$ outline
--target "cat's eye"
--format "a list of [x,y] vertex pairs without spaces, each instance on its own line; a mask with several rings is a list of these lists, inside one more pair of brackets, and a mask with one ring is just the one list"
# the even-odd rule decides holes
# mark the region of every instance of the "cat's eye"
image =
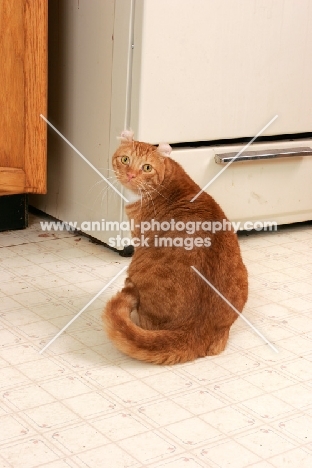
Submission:
[[151,172],[152,170],[152,165],[148,164],[144,164],[142,168],[144,172]]
[[129,165],[130,161],[130,158],[127,156],[122,156],[121,158],[121,162],[126,165]]

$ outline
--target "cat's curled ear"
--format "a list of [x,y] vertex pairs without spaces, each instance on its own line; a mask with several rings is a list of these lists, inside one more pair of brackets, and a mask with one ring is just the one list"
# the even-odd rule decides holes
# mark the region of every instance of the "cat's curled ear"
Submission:
[[123,130],[120,136],[121,144],[124,143],[128,143],[133,141],[134,132],[131,130]]
[[166,156],[170,156],[172,149],[170,145],[166,143],[160,143],[158,147],[157,146],[157,150],[161,155]]

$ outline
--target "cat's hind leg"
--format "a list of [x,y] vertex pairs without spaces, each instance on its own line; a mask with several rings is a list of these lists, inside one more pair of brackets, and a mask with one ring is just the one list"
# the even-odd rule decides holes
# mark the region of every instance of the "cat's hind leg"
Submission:
[[130,315],[131,321],[138,326],[140,326],[140,321],[139,316],[137,310],[133,310]]
[[140,299],[139,292],[137,288],[130,278],[128,276],[125,281],[125,285],[121,292],[121,293],[125,293],[131,296],[132,298],[132,305],[133,309],[137,309],[139,307]]
[[220,354],[225,348],[228,340],[230,327],[226,327],[226,328],[217,329],[211,338],[211,342],[208,349],[207,354],[208,355],[210,356]]
[[155,329],[152,322],[145,316],[141,314],[140,315],[140,310],[135,309],[131,311],[130,317],[132,322],[136,325],[142,328],[147,330],[151,330]]
[[149,328],[145,326],[142,326],[142,320],[138,312],[140,301],[139,292],[137,288],[129,277],[127,277],[125,281],[125,285],[122,291],[123,292],[129,293],[132,295],[133,299],[133,307],[134,307],[130,314],[131,321],[136,325],[142,328]]

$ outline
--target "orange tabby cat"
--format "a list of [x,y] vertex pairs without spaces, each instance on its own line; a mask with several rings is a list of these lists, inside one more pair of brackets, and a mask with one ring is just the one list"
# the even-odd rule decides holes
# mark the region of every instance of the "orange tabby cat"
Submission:
[[[137,359],[158,364],[171,364],[189,361],[199,357],[217,354],[224,350],[228,339],[230,327],[239,315],[190,267],[194,266],[240,313],[244,307],[248,293],[247,272],[242,260],[236,235],[227,223],[227,229],[215,233],[207,231],[207,221],[224,223],[227,219],[221,208],[210,195],[204,192],[193,202],[189,202],[200,190],[196,183],[189,177],[180,165],[169,157],[171,149],[169,145],[162,144],[157,147],[133,140],[133,134],[127,131],[122,133],[121,144],[113,157],[113,166],[119,180],[132,193],[139,195],[137,200],[127,205],[126,210],[129,219],[133,219],[134,230],[131,236],[141,238],[140,226],[144,226],[143,232],[154,219],[167,230],[150,229],[144,232],[144,239],[137,243],[124,288],[109,301],[103,313],[103,318],[107,334],[119,350]],[[184,223],[188,230],[180,230]],[[190,226],[197,227],[193,233]]]

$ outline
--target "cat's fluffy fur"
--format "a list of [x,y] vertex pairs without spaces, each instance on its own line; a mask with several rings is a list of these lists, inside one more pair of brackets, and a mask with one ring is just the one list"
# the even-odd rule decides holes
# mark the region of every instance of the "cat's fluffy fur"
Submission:
[[[242,260],[236,234],[230,230],[213,233],[200,230],[191,235],[183,231],[150,231],[144,235],[149,237],[150,247],[136,247],[128,272],[125,287],[108,302],[103,314],[103,318],[107,334],[119,350],[137,359],[158,364],[171,364],[189,361],[199,357],[218,354],[225,349],[231,326],[239,315],[191,269],[192,264],[240,313],[247,299],[248,291],[247,272]],[[137,224],[154,219],[160,222],[165,221],[222,221],[227,219],[221,208],[211,196],[204,192],[191,204],[190,200],[201,190],[180,165],[169,157],[171,147],[164,144],[158,147],[133,140],[131,132],[124,132],[122,136],[120,145],[113,157],[113,166],[119,180],[124,186],[136,193],[142,193],[142,199],[126,206],[127,216]],[[154,247],[153,240],[155,235],[167,237],[198,237],[211,239],[211,247],[200,246],[187,251],[182,247]],[[145,173],[142,169],[144,164],[152,165],[152,171]],[[128,156],[129,164],[122,163],[122,156]],[[140,237],[140,232],[136,229],[132,236]]]

